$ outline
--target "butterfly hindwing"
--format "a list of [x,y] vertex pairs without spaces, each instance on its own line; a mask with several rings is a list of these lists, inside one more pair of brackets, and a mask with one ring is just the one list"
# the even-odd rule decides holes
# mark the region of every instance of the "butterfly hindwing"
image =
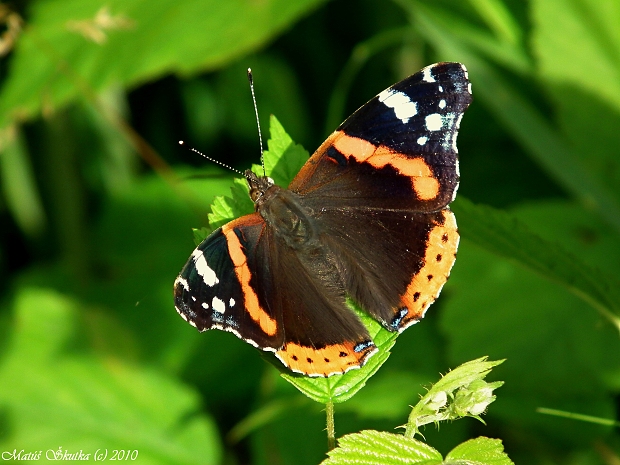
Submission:
[[273,230],[268,232],[265,239],[269,248],[270,274],[257,270],[259,288],[270,289],[274,292],[264,294],[265,303],[273,308],[274,312],[282,316],[282,327],[286,336],[284,344],[275,354],[292,371],[303,374],[327,376],[361,366],[367,358],[376,351],[376,347],[358,317],[346,305],[345,286],[337,258],[331,250],[319,242],[295,250],[288,247],[284,240]]
[[[320,218],[324,231],[324,240],[329,243],[332,250],[347,251],[338,255],[346,280],[346,292],[365,310],[387,329],[400,332],[423,317],[426,310],[434,301],[447,280],[456,256],[459,238],[453,213],[448,208],[438,212],[426,213],[399,211],[324,211]],[[338,227],[342,222],[348,225],[346,231]]]

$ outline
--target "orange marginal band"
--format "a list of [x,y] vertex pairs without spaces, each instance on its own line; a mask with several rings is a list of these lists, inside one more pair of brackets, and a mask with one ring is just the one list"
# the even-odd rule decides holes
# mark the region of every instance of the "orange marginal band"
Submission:
[[408,313],[404,320],[403,329],[407,327],[407,322],[411,323],[423,317],[428,306],[434,302],[448,278],[455,259],[459,241],[459,237],[455,217],[451,211],[446,209],[442,211],[444,218],[444,223],[435,225],[430,232],[422,269],[414,276],[405,293],[401,297],[401,303],[409,309]]
[[320,349],[304,346],[289,342],[283,349],[279,350],[276,354],[280,360],[292,370],[296,372],[312,376],[327,376],[339,373],[343,373],[353,368],[358,368],[364,364],[365,360],[377,350],[375,344],[370,344],[359,352],[354,351],[355,344],[351,342],[344,342],[340,344],[329,345]]

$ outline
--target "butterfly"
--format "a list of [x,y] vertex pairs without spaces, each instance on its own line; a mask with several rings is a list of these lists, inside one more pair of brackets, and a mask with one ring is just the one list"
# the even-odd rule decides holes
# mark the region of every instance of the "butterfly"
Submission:
[[459,238],[455,217],[448,206],[456,196],[459,175],[456,140],[461,119],[472,99],[467,70],[461,63],[438,63],[429,66],[384,90],[348,117],[309,158],[287,188],[276,185],[269,177],[257,175],[248,170],[244,173],[256,212],[231,221],[213,232],[193,252],[174,283],[174,299],[177,312],[199,331],[214,329],[228,331],[260,350],[272,353],[289,371],[309,376],[332,376],[360,367],[378,350],[363,323],[345,303],[349,297],[388,331],[400,332],[420,320],[439,294],[454,264]]

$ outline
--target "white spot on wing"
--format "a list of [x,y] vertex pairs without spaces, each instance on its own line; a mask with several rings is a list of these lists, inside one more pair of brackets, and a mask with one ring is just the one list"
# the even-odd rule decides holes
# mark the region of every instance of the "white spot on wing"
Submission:
[[257,348],[264,350],[274,350],[270,348],[269,349],[261,348],[254,340],[247,338],[243,337],[233,326],[216,324],[211,326],[211,329],[219,329],[233,334],[240,339],[248,343]]
[[410,99],[404,92],[397,91],[392,88],[388,88],[378,95],[379,100],[387,106],[393,109],[397,118],[401,120],[405,124],[409,122],[409,119],[417,114],[417,104]]
[[[452,196],[451,202],[455,200],[457,193],[459,185],[459,182],[457,181],[454,187],[454,190]],[[457,176],[459,176],[459,171],[458,164],[457,162],[456,169]]]
[[225,305],[224,301],[223,301],[217,297],[213,297],[212,302],[212,309],[220,313],[224,313],[225,311]]
[[432,131],[437,131],[441,129],[443,125],[443,120],[441,115],[436,113],[428,115],[425,119],[425,123],[427,130]]
[[446,103],[445,99],[441,99],[438,105],[440,109],[444,109],[446,107]]
[[424,136],[422,136],[417,139],[417,143],[420,145],[425,145],[428,140],[428,137]]
[[257,348],[264,350],[271,350],[270,348],[268,349],[263,349],[254,341],[253,340],[241,337],[240,333],[234,330],[230,330],[229,328],[229,331],[233,333],[238,337],[248,343]]
[[175,288],[177,284],[179,284],[183,287],[185,291],[189,291],[190,290],[189,285],[186,279],[185,279],[180,276],[179,275],[175,281]]
[[468,71],[465,65],[461,64],[461,67],[463,71],[465,78],[468,79]]
[[442,86],[440,84],[438,87],[439,92],[443,92],[444,90]]
[[435,78],[432,76],[431,71],[435,66],[436,65],[431,65],[426,67],[422,70],[423,74],[423,81],[431,83],[436,82]]
[[229,302],[229,306],[232,307],[234,306],[236,302],[235,301],[233,298],[230,298]]
[[209,306],[206,302],[202,302],[201,306],[205,309],[208,309],[209,307]]
[[456,119],[455,125],[458,130],[460,128],[460,124],[463,117],[463,116],[462,112],[460,115],[459,113]]
[[458,151],[456,143],[457,136],[456,131],[452,136],[452,148],[456,154]]
[[198,249],[195,249],[192,255],[196,269],[198,273],[202,277],[205,284],[211,287],[220,282],[213,269],[210,268],[206,260],[202,251]]
[[448,129],[444,135],[444,139],[442,145],[444,149],[448,150],[452,149],[455,153],[459,153],[456,146],[457,127],[456,123],[458,123],[458,116],[463,116],[453,112],[450,112],[442,117],[443,121],[443,125]]

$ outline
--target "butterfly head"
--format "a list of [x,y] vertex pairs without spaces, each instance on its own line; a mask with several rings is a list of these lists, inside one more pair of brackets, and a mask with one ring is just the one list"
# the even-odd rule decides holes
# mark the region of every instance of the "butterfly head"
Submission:
[[246,179],[250,190],[250,196],[253,202],[258,206],[262,201],[264,196],[268,189],[275,185],[273,179],[269,177],[265,176],[259,176],[250,170],[247,170],[243,173]]

